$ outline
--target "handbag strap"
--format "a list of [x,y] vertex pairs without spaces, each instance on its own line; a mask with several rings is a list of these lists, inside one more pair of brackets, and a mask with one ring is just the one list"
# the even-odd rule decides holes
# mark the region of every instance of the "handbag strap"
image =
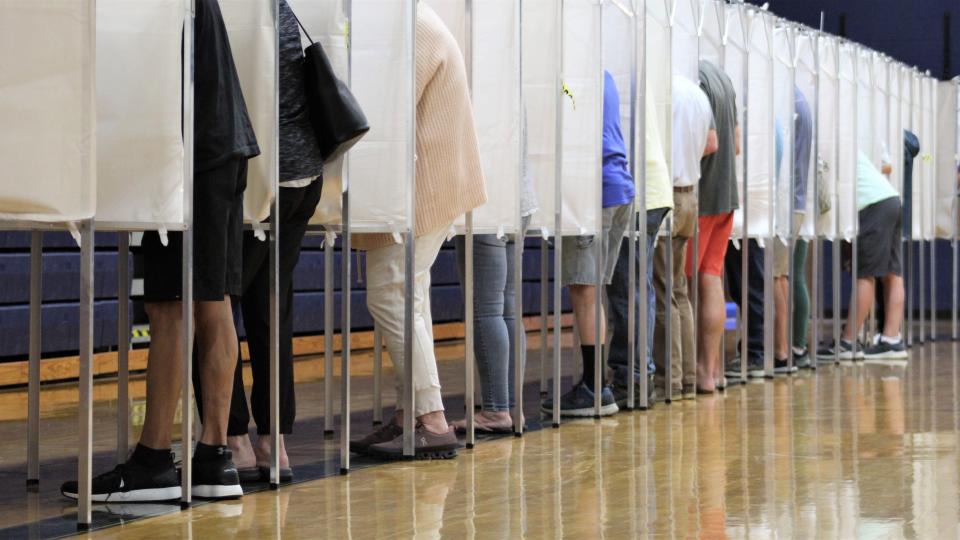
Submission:
[[312,46],[316,42],[314,41],[305,27],[299,19],[294,11],[290,7],[290,11],[296,21],[310,42]]

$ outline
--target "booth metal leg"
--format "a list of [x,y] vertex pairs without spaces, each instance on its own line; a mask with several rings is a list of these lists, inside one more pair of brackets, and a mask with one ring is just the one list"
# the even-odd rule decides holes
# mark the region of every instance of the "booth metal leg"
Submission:
[[912,346],[914,342],[914,310],[915,298],[913,285],[915,280],[914,263],[913,244],[912,239],[905,239],[903,251],[905,255],[905,270],[906,312],[905,334],[907,347]]
[[119,232],[118,237],[118,353],[117,407],[117,440],[116,461],[119,465],[126,462],[129,444],[130,407],[129,396],[129,357],[131,332],[129,307],[130,296],[129,249],[130,234],[126,232]]
[[519,230],[513,246],[515,250],[514,261],[515,265],[514,274],[514,299],[515,329],[514,356],[515,360],[514,371],[514,388],[515,402],[512,416],[514,424],[513,430],[516,437],[522,437],[525,427],[525,417],[523,411],[523,396],[527,350],[525,344],[526,331],[524,323],[523,298],[523,264],[524,242],[524,230]]
[[[324,243],[324,425],[324,435],[332,435],[334,431],[333,381],[334,377],[334,322],[335,300],[334,270],[335,262],[333,234],[327,234]],[[349,257],[349,253],[342,253],[340,257]],[[347,301],[347,297],[343,296],[344,301]]]
[[841,239],[835,238],[832,242],[833,285],[832,289],[833,295],[833,305],[832,314],[833,330],[834,352],[834,360],[837,365],[840,361],[839,352],[839,346],[841,333],[842,317],[841,291],[842,285],[840,260],[841,254],[840,245]]
[[[787,341],[786,346],[787,354],[788,374],[792,374],[794,367],[794,356],[793,352],[794,336],[794,326],[793,322],[795,301],[794,288],[796,278],[794,266],[795,266],[795,258],[796,238],[792,236],[788,240],[787,244],[788,258],[788,291],[786,309]],[[794,226],[791,219],[791,234],[793,236]]]
[[42,231],[31,231],[30,263],[29,340],[28,389],[27,478],[26,483],[29,490],[37,490],[39,483],[39,444],[40,422],[40,377],[42,314]]
[[415,269],[415,238],[413,232],[409,232],[405,234],[404,311],[404,368],[403,425],[403,456],[411,458],[415,455],[414,433],[415,425],[415,414],[413,360],[414,291]]
[[764,251],[764,298],[763,317],[764,321],[763,340],[764,373],[766,378],[773,378],[775,374],[774,365],[774,330],[775,310],[773,289],[774,285],[773,267],[774,261],[774,242],[779,241],[772,236],[767,239],[767,245]]
[[549,335],[549,294],[550,290],[549,285],[549,241],[546,239],[541,239],[540,248],[540,329],[540,395],[541,399],[545,398],[549,393],[549,386],[547,376],[548,353],[549,349],[548,343]]
[[473,212],[466,212],[465,223],[464,283],[465,345],[465,395],[466,448],[473,448],[475,443],[475,430],[474,419],[476,402],[475,397],[475,327],[474,262]]
[[[594,244],[596,260],[595,268],[597,281],[595,291],[594,330],[595,334],[594,347],[594,372],[595,376],[594,393],[594,419],[600,419],[604,373],[603,358],[603,350],[606,344],[606,336],[603,331],[604,327],[603,320],[604,313],[603,304],[603,295],[605,283],[604,274],[604,253],[603,249],[602,232],[598,231],[597,240]],[[555,404],[555,409],[560,407],[559,400]],[[584,358],[584,363],[591,360]]]
[[[741,293],[740,316],[740,361],[741,381],[746,382],[748,378],[749,348],[749,334],[748,330],[749,322],[749,275],[750,271],[749,262],[749,240],[745,230],[741,239]],[[747,224],[746,214],[743,219],[744,224]]]
[[183,349],[181,351],[183,366],[183,384],[181,392],[181,433],[182,455],[181,482],[182,487],[181,504],[182,509],[189,507],[192,501],[192,488],[193,412],[192,359],[194,336],[193,268],[194,264],[193,251],[194,240],[192,227],[188,227],[183,233],[182,304],[182,314],[184,329]]
[[[673,258],[672,225],[673,220],[672,216],[667,216],[666,235],[658,240],[665,242],[666,256],[664,298],[657,301],[664,301],[664,349],[663,353],[664,359],[664,374],[665,402],[668,404],[672,403],[673,397],[672,376],[673,372],[672,337],[673,332],[671,311],[672,307],[673,281]],[[647,339],[655,339],[652,335]]]
[[375,325],[374,329],[373,376],[373,425],[377,426],[381,425],[383,421],[382,398],[382,355],[383,349],[382,334],[379,328]]
[[[554,270],[553,293],[554,312],[553,349],[553,387],[552,396],[553,402],[552,425],[555,429],[560,427],[561,368],[562,346],[562,292],[561,288],[562,248],[562,239],[558,228],[554,243]],[[558,213],[557,222],[559,227],[560,220]]]
[[[638,346],[633,348],[642,352],[637,360],[642,366],[640,371],[642,375],[639,379],[640,394],[639,399],[639,410],[647,410],[655,405],[650,400],[650,382],[648,372],[649,368],[647,354],[649,340],[654,338],[648,335],[648,319],[647,298],[649,293],[647,279],[648,267],[652,255],[647,248],[647,236],[649,232],[647,228],[645,192],[640,188],[643,195],[638,205],[639,209],[637,213],[639,215],[637,240],[640,253],[638,260],[639,266],[635,275],[638,280],[639,290],[636,301],[643,303],[640,309],[631,309],[630,314],[639,312],[639,329]],[[636,288],[631,290],[631,295]]]
[[960,261],[958,261],[958,244],[956,234],[951,241],[952,247],[952,270],[951,274],[952,278],[951,299],[951,339],[955,341],[958,339],[958,281],[960,281],[960,277],[957,276],[960,271]]
[[[628,228],[628,291],[630,291],[628,295],[627,335],[628,347],[628,372],[631,379],[637,371],[636,366],[637,359],[636,350],[636,305],[637,299],[635,295],[637,275],[636,246],[637,239],[636,228],[636,213],[632,206],[630,216],[630,222]],[[636,385],[628,379],[627,410],[633,410],[638,402],[635,393]]]
[[[347,474],[350,469],[351,407],[351,380],[350,363],[351,359],[352,289],[351,249],[350,212],[349,189],[342,194],[342,220],[343,224],[341,254],[341,287],[342,291],[341,322],[342,349],[341,354],[341,429],[340,448],[341,474]],[[412,406],[405,418],[412,420]],[[408,353],[406,366],[411,367],[411,357]],[[412,308],[412,295],[407,295],[407,300]],[[411,347],[410,341],[405,341],[405,347]],[[408,284],[412,282],[408,268]],[[405,337],[410,338],[409,334]]]
[[269,485],[272,490],[278,489],[280,482],[280,433],[279,429],[280,415],[279,388],[279,347],[280,343],[279,320],[280,316],[279,301],[280,290],[279,281],[279,219],[276,202],[274,202],[274,211],[271,218],[268,247],[269,251],[269,315],[270,319],[269,340],[270,351],[269,358],[269,391],[270,439]]
[[862,354],[862,350],[860,350],[859,337],[859,332],[856,326],[859,317],[857,304],[858,294],[858,284],[857,280],[858,266],[857,248],[858,240],[856,236],[852,239],[851,254],[851,300],[848,309],[849,316],[848,320],[853,322],[854,328],[851,329],[853,353],[853,360],[855,363],[858,359],[858,354]]
[[936,341],[937,335],[937,300],[938,302],[936,272],[937,268],[936,259],[936,239],[930,240],[930,269],[929,273],[930,287],[929,328],[929,337],[930,341]]
[[918,259],[919,269],[918,267],[919,295],[918,330],[917,335],[919,343],[923,344],[926,339],[926,266],[925,258],[926,256],[925,242],[923,239],[918,242],[918,251],[919,249]]
[[[688,293],[690,297],[691,306],[693,315],[694,327],[693,331],[696,332],[699,327],[699,286],[700,282],[699,267],[699,243],[700,239],[699,224],[699,217],[695,216],[696,222],[693,237],[690,241],[693,245],[691,252],[692,256],[691,266],[692,270],[692,274],[688,283]],[[724,382],[724,386],[726,386],[726,368],[725,349],[726,331],[723,331],[721,341],[721,354],[719,362],[720,380]],[[693,340],[694,348],[692,354],[695,366],[699,364],[698,349],[698,341],[695,336]],[[723,271],[724,290],[726,290],[726,273]],[[697,189],[695,193],[699,193]]]
[[77,524],[78,530],[87,530],[91,523],[92,446],[93,442],[93,377],[92,364],[94,315],[93,311],[94,291],[94,223],[92,219],[84,221],[79,224],[81,239],[79,329],[79,349],[80,359],[78,389],[79,393],[78,414],[79,418],[78,435],[78,482],[79,486]]
[[808,290],[810,295],[811,307],[810,312],[814,318],[810,325],[811,334],[810,339],[807,343],[807,354],[809,355],[810,365],[811,369],[816,369],[818,365],[818,360],[816,356],[820,338],[820,322],[823,318],[822,314],[820,253],[821,245],[819,236],[816,235],[808,241],[808,252],[811,257],[810,261],[811,267],[811,282]]

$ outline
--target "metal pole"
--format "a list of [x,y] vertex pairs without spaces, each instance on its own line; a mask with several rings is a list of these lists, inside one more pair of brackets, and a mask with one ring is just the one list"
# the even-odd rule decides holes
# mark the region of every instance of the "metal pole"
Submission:
[[[958,338],[958,292],[960,265],[960,250],[958,250],[958,236],[960,236],[960,226],[958,226],[958,189],[956,185],[952,190],[952,202],[951,200],[953,232],[951,240],[952,248],[952,256],[951,321],[951,337],[955,342]],[[953,113],[956,119],[954,123],[955,131],[955,146],[959,157],[960,155],[960,79],[955,79],[953,84],[956,103],[956,109]]]
[[[269,315],[270,319],[269,344],[270,349],[269,382],[270,445],[269,482],[271,490],[277,490],[280,482],[280,432],[279,428],[280,414],[279,382],[280,344],[280,325],[279,245],[280,239],[279,168],[279,64],[275,61],[273,72],[274,91],[273,95],[274,119],[274,150],[269,157],[271,161],[272,193],[269,239],[268,247],[269,251]],[[279,50],[279,0],[270,0],[274,37],[273,44],[275,51],[273,58],[278,58]]]
[[[341,463],[340,474],[347,474],[350,468],[351,406],[351,387],[350,374],[352,320],[351,311],[352,297],[351,242],[349,178],[348,174],[345,183],[347,187],[342,194],[341,289],[342,289],[341,324],[342,347],[341,354],[341,435],[340,458]],[[405,367],[412,371],[411,355],[407,355]],[[413,419],[411,406],[405,418]],[[404,347],[412,347],[411,341],[407,340]],[[409,302],[412,308],[412,296],[407,296]]]
[[[647,59],[648,44],[646,42],[647,33],[646,14],[646,0],[644,0],[642,13],[643,23],[638,16],[637,24],[642,28],[638,35],[638,47],[642,54],[637,54],[641,63],[639,89],[637,93],[639,118],[637,159],[634,160],[637,173],[633,178],[640,179],[637,191],[635,214],[631,215],[631,225],[636,224],[636,235],[631,237],[631,249],[634,253],[630,258],[630,276],[633,281],[630,290],[629,317],[637,317],[636,302],[638,298],[645,302],[647,294],[647,266],[649,262],[649,254],[647,250],[646,195],[647,175],[646,166],[647,98],[648,100],[647,77],[648,64]],[[648,339],[647,324],[648,313],[644,306],[639,312],[639,334],[636,345],[630,347],[630,353],[635,370],[636,362],[636,349],[644,351],[639,360],[642,364],[639,386],[640,394],[637,403],[638,410],[647,410],[655,405],[650,401],[649,374],[649,367],[646,355]],[[636,325],[628,318],[630,331],[636,331]],[[635,385],[630,383],[628,387],[633,391]],[[638,267],[634,273],[634,264],[638,261]],[[632,293],[638,289],[637,298]]]
[[31,231],[30,263],[29,338],[28,393],[27,476],[26,483],[28,490],[37,490],[39,485],[39,444],[40,422],[40,377],[42,317],[42,231]]
[[[466,448],[473,448],[475,441],[475,371],[476,367],[475,354],[475,329],[474,260],[474,245],[473,212],[469,210],[465,216],[465,259],[464,282],[465,342],[465,410],[466,432]],[[476,93],[473,87],[475,79],[473,71],[474,67],[473,56],[476,50],[474,44],[475,34],[473,30],[473,0],[464,0],[466,24],[466,48],[464,52],[466,67],[466,71],[471,97]]]
[[[525,232],[519,194],[522,188],[519,182],[517,188],[517,231],[514,241],[514,299],[515,329],[514,356],[515,360],[514,385],[515,404],[512,415],[514,424],[513,430],[516,437],[521,437],[524,430],[523,398],[526,358],[524,314],[523,309],[523,257]],[[518,1],[515,13],[515,34],[519,45],[517,53],[518,73],[518,102],[522,108],[524,101],[523,70],[523,0]],[[522,183],[525,156],[525,145],[518,144],[518,177]],[[525,121],[520,128],[524,132],[527,128]],[[526,135],[522,132],[521,137],[526,141]]]
[[[597,229],[596,241],[594,247],[596,256],[595,263],[596,278],[594,324],[595,337],[594,344],[594,419],[600,418],[603,382],[603,351],[606,340],[606,336],[602,334],[603,327],[603,298],[605,259],[602,223]],[[602,222],[603,206],[603,188],[602,181],[597,183],[596,189],[598,197],[597,214]],[[596,6],[597,16],[597,31],[602,45],[602,30],[603,26],[602,5],[598,2]],[[603,99],[598,99],[596,106],[597,116],[601,134],[603,129]],[[604,95],[605,80],[602,61],[598,67],[600,96]],[[602,149],[598,148],[596,158],[596,171],[602,179]]]
[[373,425],[377,426],[381,425],[383,420],[382,401],[382,334],[379,328],[375,324],[374,331],[374,348],[373,359],[374,363],[373,372]]
[[[773,175],[768,176],[767,182],[771,200],[768,205],[767,210],[768,219],[767,226],[768,235],[767,240],[767,246],[764,252],[764,307],[763,311],[764,323],[764,370],[766,378],[774,378],[774,324],[775,320],[774,283],[774,255],[776,238],[775,211],[776,202],[774,196],[776,192],[775,179],[778,171],[774,171]],[[769,87],[770,109],[770,128],[775,132],[774,108],[775,96],[773,84]],[[772,78],[775,70],[775,61],[771,50],[767,64]],[[771,164],[776,164],[776,153],[775,144],[771,144],[768,150]],[[768,29],[763,15],[757,14],[753,24],[762,24],[765,34]],[[767,39],[768,48],[772,45],[772,35],[768,34]],[[775,138],[768,142],[775,142]],[[744,227],[748,225],[745,220]]]
[[796,300],[794,290],[796,281],[795,268],[795,251],[798,233],[796,215],[797,210],[795,193],[797,184],[796,151],[796,76],[797,52],[793,26],[788,26],[785,30],[787,37],[790,54],[790,92],[794,94],[789,100],[789,108],[790,114],[785,122],[789,133],[790,151],[788,166],[789,170],[789,225],[787,249],[788,253],[788,293],[785,317],[787,328],[787,358],[788,374],[792,373],[794,368],[793,348],[794,338],[794,308]]
[[748,187],[749,169],[749,119],[750,115],[749,94],[750,74],[749,51],[749,31],[746,27],[742,5],[737,8],[738,15],[741,21],[740,28],[744,35],[745,44],[743,54],[744,58],[743,89],[743,110],[744,124],[741,134],[742,140],[741,144],[743,156],[743,187],[741,263],[741,378],[746,382],[749,354],[749,334],[748,330],[749,320],[749,236],[748,232],[749,214],[749,191]]
[[[670,298],[672,294],[672,212],[667,217],[667,235],[665,239],[667,253],[665,299],[665,340],[664,385],[665,403],[672,404],[672,381],[673,365],[671,341],[672,325],[672,318],[669,314],[673,304]],[[673,36],[673,29],[676,7],[681,0],[675,0],[668,11],[669,15],[668,34],[666,57],[671,71],[666,83],[665,95],[670,98],[671,110],[671,121],[667,122],[663,139],[668,148],[672,148],[672,109],[673,105],[672,94]],[[673,172],[672,154],[666,151],[665,159],[672,188]],[[649,340],[655,340],[655,336],[646,335],[647,345],[643,350],[644,362],[648,362]],[[644,311],[647,311],[648,300],[649,290],[641,297]],[[649,269],[640,276],[642,280],[646,285]],[[654,254],[647,252],[646,256],[649,261],[645,264],[650,265],[649,259]],[[642,219],[646,222],[646,208],[642,213]],[[645,250],[647,242],[645,235],[643,239]],[[649,328],[649,320],[645,326]],[[659,231],[653,231],[656,236]],[[652,231],[646,231],[648,235]]]
[[[335,257],[334,248],[335,238],[333,234],[328,231],[324,241],[324,424],[324,435],[332,435],[334,431],[333,381],[334,377],[334,340],[335,326],[334,322],[335,306],[335,286],[334,275]],[[379,370],[374,370],[375,386],[379,378]],[[374,400],[379,400],[379,395],[375,387]],[[349,257],[349,253],[341,253],[341,257]],[[375,343],[379,334],[375,328]],[[376,415],[378,409],[374,406],[374,414]],[[349,301],[348,297],[343,296],[344,301]],[[380,356],[375,352],[376,357]]]
[[563,121],[564,45],[563,33],[564,27],[564,0],[559,0],[557,7],[557,49],[558,57],[555,86],[555,104],[556,108],[555,121],[555,159],[554,238],[554,314],[554,335],[553,366],[554,370],[552,400],[553,398],[552,426],[558,429],[560,425],[560,401],[562,338],[562,237],[563,223],[562,219],[563,157]]
[[[840,172],[839,168],[840,146],[840,121],[835,121],[835,135],[834,162],[836,166],[836,185],[832,207],[835,215],[835,234],[832,243],[832,251],[833,277],[832,281],[833,303],[832,313],[834,348],[834,360],[837,365],[840,361],[839,352],[841,325],[841,289],[842,285],[840,259],[841,255],[840,244],[840,227],[839,188]],[[836,103],[834,117],[839,119],[840,107],[840,43],[835,43],[835,56],[837,71]]]
[[130,302],[129,246],[130,236],[128,232],[119,232],[118,237],[118,345],[117,418],[117,445],[116,460],[118,464],[124,463],[127,458],[129,443],[130,406],[129,397],[129,356],[131,332],[129,312]]
[[403,429],[403,456],[412,458],[415,454],[414,430],[415,426],[415,407],[413,362],[414,305],[415,255],[415,228],[414,223],[416,179],[415,159],[416,151],[416,105],[414,97],[416,93],[415,61],[416,57],[416,19],[417,1],[407,0],[405,13],[407,30],[406,73],[411,98],[408,104],[408,115],[410,119],[408,130],[407,167],[407,178],[410,183],[407,205],[407,231],[404,235],[404,364]]
[[549,392],[549,387],[546,376],[547,372],[549,331],[548,327],[549,319],[549,275],[548,271],[549,263],[549,242],[546,238],[542,238],[540,244],[540,337],[540,397],[545,398]]
[[[626,410],[633,410],[636,403],[636,392],[634,380],[636,371],[636,298],[633,292],[636,287],[636,230],[637,210],[635,202],[631,200],[627,233],[628,265],[627,264],[628,281],[627,339],[628,377]],[[638,65],[641,50],[638,46],[638,30],[639,18],[644,16],[643,12],[638,11],[636,1],[631,6],[633,13],[630,29],[631,55],[630,115],[629,138],[629,166],[634,182],[635,192],[641,187],[637,185],[638,163],[637,157],[638,117],[637,113],[639,104]]]
[[194,128],[194,34],[195,0],[185,0],[184,54],[183,71],[183,112],[184,190],[184,223],[182,253],[182,279],[181,314],[183,327],[183,341],[180,353],[183,366],[183,379],[181,393],[181,438],[182,444],[181,493],[181,508],[188,508],[192,500],[192,452],[193,412],[192,360],[194,332],[193,273],[193,208],[194,156],[193,152]]
[[[851,299],[848,311],[854,326],[851,330],[852,339],[853,361],[857,360],[859,342],[858,313],[858,259],[857,254],[859,223],[857,200],[857,191],[854,187],[851,212],[856,216],[854,220],[854,232],[852,236],[851,257]],[[853,69],[855,103],[853,109],[854,146],[853,151],[853,158],[852,178],[856,180],[858,151],[860,145],[859,140],[859,50],[853,49],[854,58]]]
[[[814,318],[811,325],[811,338],[807,346],[807,353],[810,359],[810,366],[815,369],[818,365],[817,350],[819,346],[820,332],[820,323],[823,319],[821,296],[821,270],[820,261],[821,239],[819,202],[820,198],[820,184],[815,165],[812,171],[813,196],[812,215],[814,234],[808,245],[808,252],[811,256],[811,308],[810,313]],[[820,35],[819,31],[811,41],[813,49],[815,70],[814,77],[814,99],[816,104],[814,108],[812,147],[812,153],[815,164],[819,157],[820,123],[821,108],[820,103]],[[823,24],[823,13],[821,13],[821,32]],[[808,175],[808,182],[812,181]]]
[[92,522],[91,507],[93,424],[93,374],[92,357],[93,353],[94,297],[94,220],[90,219],[81,222],[79,226],[81,234],[79,340],[80,365],[78,386],[79,390],[78,414],[79,418],[78,437],[78,481],[79,485],[78,502],[78,530],[87,530]]

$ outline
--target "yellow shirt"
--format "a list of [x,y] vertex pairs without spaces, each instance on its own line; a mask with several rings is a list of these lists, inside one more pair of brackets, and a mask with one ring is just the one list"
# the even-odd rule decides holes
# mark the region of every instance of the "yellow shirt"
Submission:
[[645,193],[646,199],[646,210],[662,208],[673,208],[673,194],[671,176],[667,164],[658,125],[655,106],[652,92],[648,90],[646,97],[646,127],[645,134],[646,148],[645,153],[646,161],[645,165],[646,181]]

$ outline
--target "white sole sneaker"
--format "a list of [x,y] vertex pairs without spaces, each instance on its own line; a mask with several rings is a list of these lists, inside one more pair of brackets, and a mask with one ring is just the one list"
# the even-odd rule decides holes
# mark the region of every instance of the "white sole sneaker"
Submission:
[[882,353],[869,355],[865,354],[863,358],[873,360],[882,359],[899,360],[903,360],[908,358],[908,354],[906,350],[901,351],[886,351]]
[[192,486],[192,496],[210,499],[229,499],[242,497],[243,493],[242,487],[238,484],[230,485],[206,485],[201,484]]
[[[142,489],[123,492],[114,492],[102,494],[92,494],[90,499],[94,502],[114,502],[123,503],[154,502],[176,500],[182,498],[182,491],[180,486],[175,487]],[[61,492],[65,497],[76,500],[79,496],[75,493]]]
[[[561,410],[561,417],[590,418],[594,417],[595,411],[593,407],[588,407],[590,408]],[[619,412],[619,408],[614,402],[613,404],[600,406],[600,416],[609,416]],[[541,408],[544,413],[552,415],[552,410]]]

